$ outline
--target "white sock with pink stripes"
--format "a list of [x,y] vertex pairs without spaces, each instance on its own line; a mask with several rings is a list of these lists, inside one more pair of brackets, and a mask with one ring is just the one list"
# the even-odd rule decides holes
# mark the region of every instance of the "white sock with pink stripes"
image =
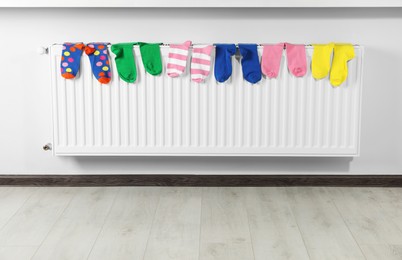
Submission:
[[203,82],[210,72],[211,62],[211,54],[213,47],[212,45],[195,45],[197,46],[193,46],[193,49],[191,65],[191,80],[195,82],[199,83]]
[[191,44],[191,41],[187,41],[182,44],[176,45],[178,44],[170,44],[169,47],[169,53],[167,67],[167,75],[173,78],[176,77],[180,76],[185,71],[186,67],[188,54],[188,50]]

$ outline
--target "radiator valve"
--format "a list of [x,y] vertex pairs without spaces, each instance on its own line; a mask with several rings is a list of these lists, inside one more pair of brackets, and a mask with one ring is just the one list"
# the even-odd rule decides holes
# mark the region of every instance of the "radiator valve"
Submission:
[[52,144],[50,143],[48,143],[44,145],[43,148],[44,151],[51,151],[52,149]]
[[48,48],[42,47],[38,47],[37,49],[37,53],[40,55],[48,54]]

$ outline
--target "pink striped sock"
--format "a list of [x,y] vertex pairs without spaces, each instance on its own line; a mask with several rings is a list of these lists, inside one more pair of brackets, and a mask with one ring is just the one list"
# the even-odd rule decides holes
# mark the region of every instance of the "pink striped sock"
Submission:
[[187,41],[182,44],[177,45],[175,44],[170,44],[169,49],[169,53],[167,67],[167,75],[173,78],[176,77],[180,76],[185,70],[187,62],[188,50],[191,44],[191,41]]
[[277,77],[279,73],[282,56],[284,44],[282,43],[277,43],[279,44],[271,45],[264,45],[263,50],[261,65],[261,67],[263,74],[270,78],[275,78]]
[[192,81],[199,83],[203,82],[210,72],[211,62],[211,54],[213,47],[212,45],[197,45],[193,47],[192,59],[191,64],[191,77]]

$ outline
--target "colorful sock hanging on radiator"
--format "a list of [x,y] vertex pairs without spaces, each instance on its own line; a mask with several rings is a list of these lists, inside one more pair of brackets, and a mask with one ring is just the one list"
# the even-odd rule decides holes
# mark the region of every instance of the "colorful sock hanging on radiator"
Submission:
[[234,44],[215,44],[215,48],[216,52],[215,57],[215,62],[214,69],[215,79],[219,82],[224,82],[228,79],[229,79],[232,73],[232,57],[236,52],[236,45]]
[[331,43],[327,44],[313,44],[313,48],[314,48],[311,66],[312,72],[312,76],[316,79],[322,79],[328,76],[330,70],[331,64],[331,56],[333,52],[334,47],[334,43]]
[[295,76],[297,77],[301,77],[305,75],[307,71],[307,64],[305,46],[301,44],[293,44],[285,43],[286,49],[287,58],[288,66],[289,71]]
[[89,43],[85,48],[85,52],[88,56],[91,64],[93,74],[98,81],[103,84],[106,84],[110,82],[111,78],[110,64],[108,56],[108,51],[107,47],[108,43]]
[[194,45],[193,48],[191,64],[191,80],[198,83],[202,83],[208,76],[210,72],[211,60],[211,54],[213,47],[212,45]]
[[243,76],[245,80],[253,84],[254,84],[260,81],[262,76],[257,47],[257,44],[238,44],[240,52],[242,56],[241,60]]
[[334,87],[339,86],[346,80],[348,73],[348,71],[347,62],[355,57],[354,46],[351,44],[335,44],[334,49],[334,56],[333,58],[332,65],[330,73],[330,82]]
[[137,43],[120,43],[118,44],[113,44],[111,47],[111,51],[116,55],[115,60],[117,68],[118,73],[121,79],[125,81],[126,82],[131,83],[135,82],[135,81],[137,77],[137,72],[134,55],[133,52],[133,45]]
[[79,70],[80,66],[81,57],[85,46],[83,43],[64,43],[62,49],[61,64],[60,68],[61,68],[61,76],[67,79],[74,79],[77,74]]
[[275,78],[278,76],[280,68],[282,56],[284,45],[284,43],[277,43],[279,44],[271,45],[264,45],[263,50],[261,65],[262,73],[268,77],[269,78]]
[[182,44],[170,44],[169,46],[169,50],[167,68],[167,75],[173,78],[179,76],[184,73],[184,72],[186,68],[188,55],[188,51],[191,44],[191,41],[187,41]]
[[161,43],[149,43],[139,42],[140,49],[142,61],[145,69],[148,73],[155,76],[160,74],[162,71],[162,61],[160,51],[160,47]]

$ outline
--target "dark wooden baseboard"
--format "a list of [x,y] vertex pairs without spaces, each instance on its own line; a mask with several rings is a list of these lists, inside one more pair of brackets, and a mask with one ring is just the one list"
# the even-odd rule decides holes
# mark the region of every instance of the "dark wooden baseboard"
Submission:
[[252,186],[256,187],[267,186],[341,186],[390,187],[402,187],[402,175],[0,175],[0,185],[7,186],[194,186]]

